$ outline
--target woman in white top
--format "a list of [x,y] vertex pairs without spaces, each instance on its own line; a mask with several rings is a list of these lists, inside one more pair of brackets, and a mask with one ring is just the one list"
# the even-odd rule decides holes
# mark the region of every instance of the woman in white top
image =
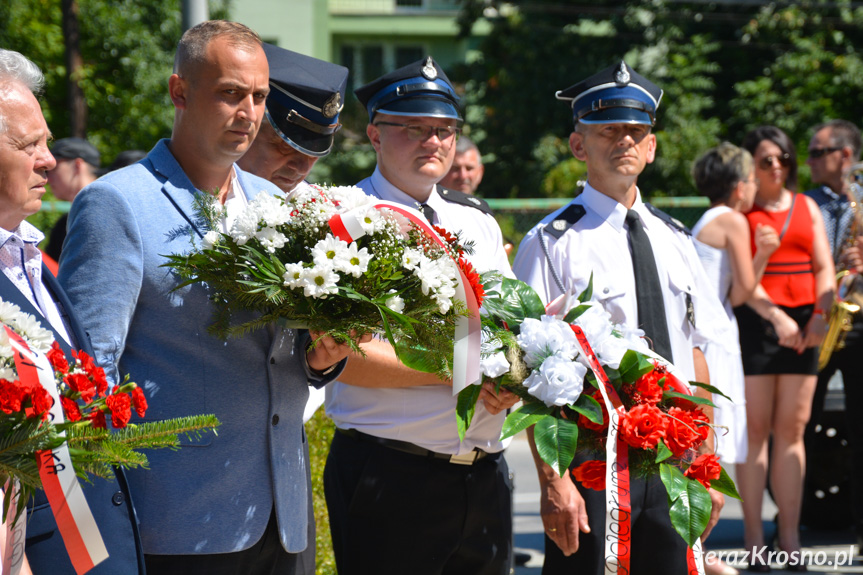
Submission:
[[[715,286],[733,328],[733,336],[710,343],[704,351],[711,375],[711,382],[730,397],[732,401],[714,394],[714,402],[717,406],[714,416],[715,423],[721,427],[716,439],[717,453],[725,463],[744,463],[747,455],[747,434],[744,377],[735,316],[732,308],[746,303],[759,282],[770,256],[780,244],[776,230],[767,226],[758,227],[755,234],[756,252],[753,258],[750,246],[750,231],[748,222],[743,213],[751,209],[758,188],[751,154],[745,150],[726,142],[707,152],[695,162],[693,174],[699,193],[710,200],[711,206],[703,215],[692,230],[696,248],[711,284]],[[717,561],[712,565],[706,565],[706,573],[714,575],[730,575],[737,571]]]

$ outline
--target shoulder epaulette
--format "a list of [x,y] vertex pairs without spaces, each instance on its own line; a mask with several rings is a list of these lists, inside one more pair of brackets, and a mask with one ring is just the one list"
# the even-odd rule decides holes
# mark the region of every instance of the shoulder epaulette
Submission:
[[684,225],[683,223],[649,203],[645,203],[646,208],[655,216],[663,221],[669,226],[691,237],[691,230]]
[[545,226],[544,231],[556,239],[558,239],[568,230],[583,217],[586,213],[584,206],[577,204],[570,204],[567,208],[562,211],[555,219]]
[[439,187],[438,190],[442,199],[449,202],[472,207],[492,216],[494,215],[492,210],[486,201],[475,196],[463,193],[455,190]]

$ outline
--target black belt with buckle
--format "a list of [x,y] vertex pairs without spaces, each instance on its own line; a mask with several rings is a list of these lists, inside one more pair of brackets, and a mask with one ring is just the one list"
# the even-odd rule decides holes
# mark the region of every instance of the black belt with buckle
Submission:
[[411,443],[398,440],[383,438],[361,432],[355,429],[343,429],[337,428],[336,431],[341,434],[359,441],[374,443],[399,451],[428,458],[447,461],[450,463],[461,465],[472,465],[476,462],[486,457],[499,455],[489,453],[476,448],[472,451],[467,453],[458,455],[438,453],[421,447]]

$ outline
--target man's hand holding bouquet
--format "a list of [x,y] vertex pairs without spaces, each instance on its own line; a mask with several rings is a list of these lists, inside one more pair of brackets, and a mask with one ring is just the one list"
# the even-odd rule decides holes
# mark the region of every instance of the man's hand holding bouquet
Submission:
[[[712,405],[709,399],[693,395],[675,367],[649,349],[642,332],[628,332],[610,321],[610,316],[597,302],[591,302],[591,286],[576,298],[561,297],[546,308],[532,288],[523,282],[504,278],[496,289],[487,288],[483,317],[482,372],[495,384],[520,396],[524,404],[507,417],[501,436],[508,437],[532,426],[538,455],[562,477],[578,450],[587,460],[573,470],[574,479],[588,489],[607,490],[607,541],[615,540],[614,562],[629,561],[618,554],[626,547],[617,535],[630,532],[620,524],[628,521],[628,479],[631,474],[644,477],[659,475],[668,493],[671,523],[690,547],[695,545],[708,523],[712,506],[708,488],[739,499],[735,486],[715,455],[707,452],[705,443],[713,430],[701,406]],[[479,393],[479,385],[466,388],[459,396],[458,421],[461,434],[468,428]],[[697,382],[690,383],[712,393],[721,393],[717,388]]]

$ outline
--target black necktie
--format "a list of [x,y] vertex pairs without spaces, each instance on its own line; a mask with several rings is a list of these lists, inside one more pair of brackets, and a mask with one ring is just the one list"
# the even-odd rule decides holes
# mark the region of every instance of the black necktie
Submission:
[[673,360],[662,291],[654,256],[648,236],[643,227],[638,214],[633,210],[628,210],[626,220],[629,230],[628,238],[631,251],[635,279],[639,326],[652,342],[654,351],[670,362]]
[[433,224],[433,220],[435,213],[434,209],[430,206],[426,204],[421,204],[421,209],[423,214],[430,224]]

